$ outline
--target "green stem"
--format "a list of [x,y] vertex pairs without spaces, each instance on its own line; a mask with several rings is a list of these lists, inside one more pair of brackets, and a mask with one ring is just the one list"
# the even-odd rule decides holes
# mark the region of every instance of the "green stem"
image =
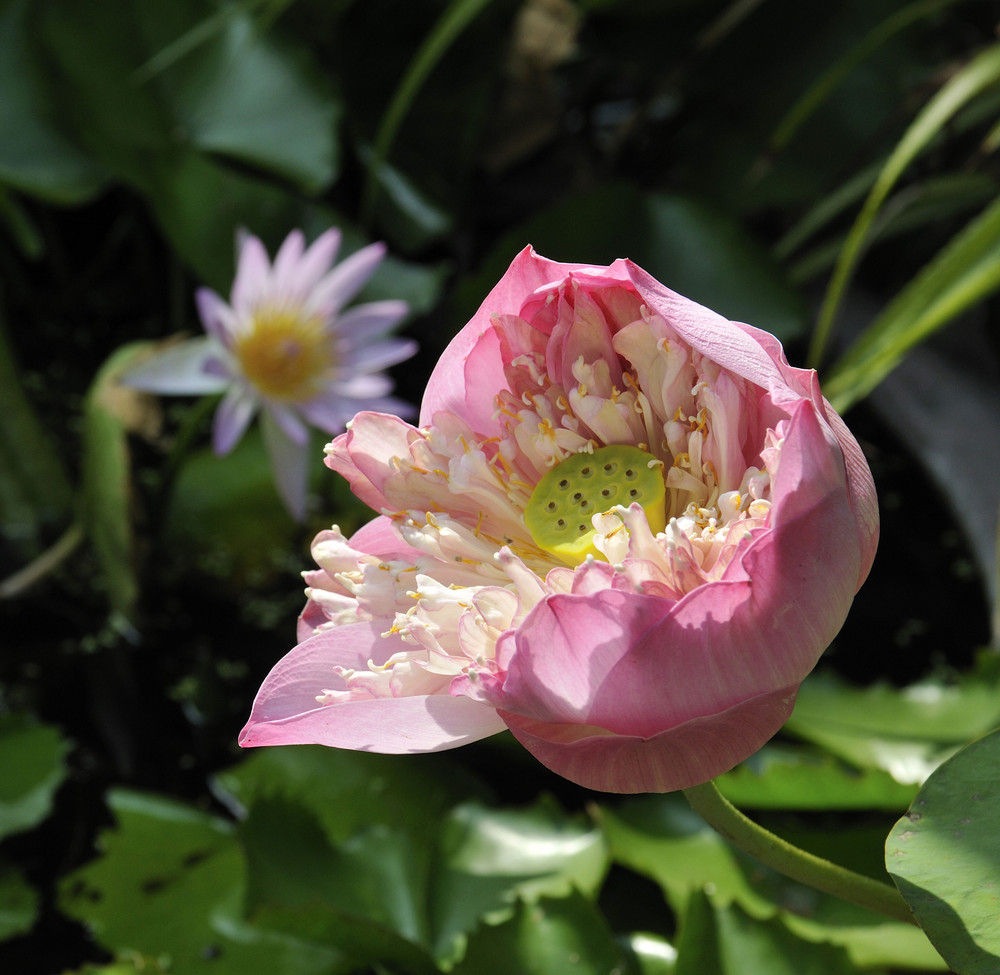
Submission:
[[709,782],[683,790],[693,809],[717,832],[735,846],[775,870],[801,883],[903,922],[916,924],[909,907],[893,887],[869,877],[861,875],[798,848],[753,822],[723,797],[714,783]]
[[56,569],[77,547],[84,540],[85,534],[81,521],[74,521],[59,539],[29,564],[15,573],[0,581],[0,599],[8,599],[18,597],[26,590]]

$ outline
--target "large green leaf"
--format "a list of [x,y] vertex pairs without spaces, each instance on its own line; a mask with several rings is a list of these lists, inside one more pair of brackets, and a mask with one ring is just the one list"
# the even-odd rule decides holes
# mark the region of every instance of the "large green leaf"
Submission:
[[[657,882],[677,916],[684,916],[694,892],[708,890],[714,906],[721,908],[734,904],[751,917],[763,922],[774,918],[797,937],[843,946],[856,966],[889,965],[939,970],[940,960],[919,930],[788,880],[732,847],[700,819],[679,795],[641,797],[598,808],[599,820],[611,843],[613,860]],[[846,863],[845,850],[861,860],[859,847],[871,845],[874,863],[883,832],[845,828],[815,831],[808,837],[795,837],[803,847],[809,838],[810,851]]]
[[0,9],[0,92],[0,131],[5,135],[0,141],[0,181],[6,181],[18,189],[61,203],[79,203],[97,192],[104,178],[101,166],[77,145],[57,117],[58,109],[47,86],[45,67],[36,56],[28,13],[32,5],[30,0],[8,0]]
[[[236,6],[225,8],[217,29],[208,40],[151,77],[148,69],[138,75],[147,83],[160,88],[187,142],[200,150],[233,157],[296,181],[306,192],[317,193],[334,179],[339,164],[336,131],[341,109],[326,78],[310,64],[305,47],[290,50],[259,30],[248,13]],[[136,9],[150,48],[175,38],[171,34],[197,25],[208,9],[203,3],[175,2],[168,4],[139,4]]]
[[88,12],[69,0],[52,0],[41,13],[41,27],[53,60],[50,72],[74,118],[80,137],[117,176],[151,192],[155,187],[150,178],[189,149],[231,156],[297,181],[307,191],[318,191],[335,178],[337,163],[336,121],[340,110],[331,89],[303,51],[291,52],[256,30],[248,14],[235,5],[219,20],[218,29],[175,61],[152,73],[148,65],[166,48],[211,16],[211,7],[197,1],[151,4],[125,0],[103,3]]
[[448,811],[460,801],[484,792],[480,785],[443,755],[397,756],[334,749],[316,745],[306,745],[254,750],[243,762],[216,776],[216,788],[224,801],[246,810],[262,799],[288,799],[313,813],[332,843],[344,842],[364,827],[377,825],[406,830],[431,841]]
[[435,954],[442,959],[460,958],[465,939],[481,919],[495,920],[509,916],[516,897],[533,904],[542,896],[565,897],[575,890],[594,898],[608,866],[608,851],[602,832],[583,819],[567,817],[553,802],[543,801],[534,806],[515,810],[491,808],[477,803],[466,803],[454,809],[442,827],[440,860],[435,869],[432,896],[435,945]]
[[4,770],[0,778],[0,838],[32,828],[44,820],[51,811],[55,792],[66,776],[64,757],[69,747],[56,728],[46,725],[41,725],[24,716],[8,714],[0,717],[0,769]]
[[594,898],[607,869],[608,855],[603,835],[586,819],[568,816],[550,800],[522,809],[498,809],[467,798],[479,789],[439,756],[414,759],[303,746],[263,750],[219,778],[220,794],[250,811],[240,831],[250,863],[249,901],[254,918],[288,932],[297,910],[309,911],[309,923],[356,959],[371,961],[409,958],[411,967],[423,958],[450,965],[463,956],[468,937],[484,919],[496,923],[512,916],[518,898],[534,904],[542,897],[564,897],[577,890]]
[[518,902],[510,918],[497,925],[483,924],[470,940],[466,957],[451,970],[456,975],[540,975],[569,972],[580,975],[602,975],[621,970],[622,954],[599,912],[582,894],[576,893],[558,900],[545,898],[533,903]]
[[787,975],[851,975],[858,971],[843,948],[833,945],[806,941],[792,933],[776,919],[762,921],[748,915],[736,905],[718,906],[701,890],[692,894],[682,921],[675,975]]
[[39,898],[38,894],[27,882],[18,870],[0,860],[0,941],[28,931],[34,923],[37,915]]
[[819,810],[846,809],[879,809],[897,811],[909,803],[915,793],[915,786],[899,783],[883,770],[875,768],[858,769],[814,750],[769,744],[733,770],[719,777],[715,782],[727,799],[739,808]]
[[828,675],[814,674],[801,686],[795,709],[785,728],[789,731],[823,747],[859,768],[885,769],[901,784],[920,783],[961,744],[1000,724],[1000,701],[997,696],[997,684],[988,667],[955,683],[922,682],[900,689],[882,682],[865,688],[853,688]]
[[342,955],[332,948],[252,926],[241,919],[246,873],[242,852],[229,823],[167,798],[117,789],[107,797],[118,825],[99,837],[100,857],[66,877],[60,884],[60,906],[65,913],[85,923],[102,946],[126,959],[132,954],[168,959],[171,972],[213,972],[219,975],[325,975],[345,971]]
[[239,833],[247,856],[249,875],[247,904],[250,917],[264,928],[334,946],[356,965],[395,964],[414,974],[438,971],[425,945],[429,940],[426,898],[428,886],[427,861],[409,833],[376,825],[362,830],[342,843],[332,844],[313,812],[285,800],[265,799],[255,803]]
[[907,814],[893,827],[886,844],[886,866],[928,937],[958,975],[993,975],[1000,970],[1000,833],[996,827],[1000,817],[1000,730],[970,744],[946,762],[925,782]]

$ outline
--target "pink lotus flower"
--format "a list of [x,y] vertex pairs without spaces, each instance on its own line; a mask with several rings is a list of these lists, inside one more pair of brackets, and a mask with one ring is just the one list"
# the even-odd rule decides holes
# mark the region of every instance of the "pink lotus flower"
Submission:
[[266,677],[240,740],[243,746],[304,743],[395,753],[438,751],[507,729],[547,767],[585,787],[612,792],[669,791],[705,782],[751,755],[781,727],[792,709],[798,687],[837,632],[872,563],[879,529],[874,485],[859,446],[820,394],[815,373],[789,367],[776,338],[749,326],[732,322],[668,290],[628,260],[601,267],[552,263],[528,249],[520,254],[472,320],[448,346],[428,383],[418,428],[391,416],[362,412],[327,449],[327,464],[348,479],[356,495],[381,514],[348,540],[335,528],[316,537],[299,643]]
[[339,230],[331,228],[306,248],[302,231],[291,231],[271,263],[260,239],[248,235],[243,238],[229,304],[208,288],[199,289],[195,298],[207,335],[175,345],[128,373],[122,382],[147,392],[181,395],[225,392],[214,419],[213,443],[216,454],[225,455],[237,445],[258,410],[262,413],[264,437],[279,493],[291,514],[301,520],[305,513],[308,423],[332,435],[342,431],[359,408],[410,414],[409,405],[389,396],[393,383],[380,371],[415,354],[416,343],[386,335],[408,313],[407,303],[395,300],[373,302],[342,310],[373,274],[386,252],[383,244],[368,245],[332,268],[342,238]]

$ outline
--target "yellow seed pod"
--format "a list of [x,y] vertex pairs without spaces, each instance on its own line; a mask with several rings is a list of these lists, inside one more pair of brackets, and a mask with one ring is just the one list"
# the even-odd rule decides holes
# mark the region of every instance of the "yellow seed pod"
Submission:
[[665,526],[665,484],[662,472],[662,463],[647,452],[631,445],[611,445],[586,453],[576,454],[559,463],[540,480],[527,503],[524,514],[526,525],[536,545],[570,565],[578,565],[589,554],[604,558],[593,544],[596,533],[591,520],[595,514],[638,503],[643,507],[652,532],[660,532]]

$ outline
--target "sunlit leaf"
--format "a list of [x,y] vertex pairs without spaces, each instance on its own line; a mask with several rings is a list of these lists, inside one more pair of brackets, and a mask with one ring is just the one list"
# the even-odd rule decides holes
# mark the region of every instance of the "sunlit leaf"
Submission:
[[542,896],[566,897],[575,889],[591,897],[595,896],[608,866],[608,853],[602,832],[583,819],[567,817],[554,803],[544,802],[519,810],[495,809],[475,803],[466,803],[454,810],[443,825],[441,862],[436,868],[432,911],[435,928],[435,954],[444,959],[460,957],[466,934],[473,930],[481,918],[496,920],[507,916],[516,897],[533,904]]
[[676,971],[677,951],[674,945],[661,936],[645,932],[636,932],[619,938],[619,943],[623,944],[629,962],[636,975],[675,975]]
[[356,965],[397,964],[414,974],[437,971],[429,952],[421,946],[429,942],[427,906],[428,864],[412,834],[378,825],[363,829],[342,843],[333,845],[313,813],[286,800],[258,800],[240,830],[241,842],[247,854],[249,882],[247,904],[251,918],[270,929],[334,946]]
[[748,915],[736,905],[719,906],[701,890],[692,895],[681,923],[676,975],[772,975],[852,975],[858,971],[843,948],[836,945],[811,942],[796,936],[777,920],[761,921]]
[[0,838],[32,828],[44,820],[52,810],[54,794],[66,775],[64,757],[68,749],[66,742],[55,727],[38,724],[26,717],[9,714],[0,716],[0,769],[4,770],[0,778]]
[[875,768],[858,769],[816,751],[770,745],[715,781],[727,799],[739,808],[820,810],[839,809],[879,809],[897,811],[909,804],[915,792],[915,786],[898,783],[888,772]]
[[1000,968],[1000,885],[1000,833],[996,830],[1000,811],[1000,778],[996,775],[1000,760],[1000,732],[993,732],[965,748],[941,766],[924,784],[909,811],[894,827],[886,843],[886,865],[925,932],[952,968],[962,975],[994,975]]
[[[683,916],[694,893],[707,890],[714,906],[723,907],[734,904],[757,921],[776,919],[796,936],[811,941],[823,941],[845,947],[853,963],[860,966],[889,965],[940,970],[941,961],[919,929],[892,920],[786,879],[731,846],[699,818],[680,796],[670,795],[637,798],[598,807],[598,818],[611,843],[613,860],[657,882],[677,916]],[[843,848],[859,845],[859,835],[846,828],[835,831],[838,850],[830,849],[831,830],[813,830],[809,851],[836,859]],[[877,863],[883,832],[866,831],[863,842],[872,844],[872,859]],[[802,836],[795,838],[805,847]]]
[[483,924],[470,939],[466,957],[451,970],[456,975],[510,975],[513,971],[523,975],[551,975],[556,972],[572,972],[581,975],[605,975],[620,968],[622,956],[602,917],[588,900],[578,893],[557,900],[545,898],[530,904],[518,902],[511,918],[497,925]]
[[882,683],[861,689],[851,687],[827,675],[815,674],[802,685],[794,713],[785,726],[789,731],[821,746],[858,767],[884,769],[900,783],[920,783],[961,744],[1000,724],[1000,710],[995,681],[986,674],[974,674],[955,684],[924,682],[901,689]]
[[250,926],[241,917],[246,865],[232,829],[227,822],[167,798],[117,789],[107,797],[118,824],[100,835],[101,857],[66,877],[60,884],[60,907],[67,915],[85,922],[101,945],[127,959],[132,954],[170,958],[170,971],[212,972],[224,975],[328,975],[345,970],[340,964],[343,958],[334,949]]
[[888,194],[907,167],[958,111],[974,97],[1000,77],[1000,45],[994,45],[983,51],[951,76],[947,82],[928,103],[905,132],[883,167],[848,235],[825,295],[811,343],[809,360],[817,364],[822,357],[837,310],[868,238],[871,227]]
[[436,833],[446,812],[460,801],[481,792],[482,787],[442,755],[395,756],[303,745],[254,750],[244,761],[217,776],[216,787],[224,800],[246,810],[263,798],[283,798],[312,811],[332,842],[343,842],[363,827],[375,825],[407,829],[429,838]]
[[38,893],[29,885],[20,872],[0,859],[0,941],[26,932],[31,929],[37,915],[39,899]]

